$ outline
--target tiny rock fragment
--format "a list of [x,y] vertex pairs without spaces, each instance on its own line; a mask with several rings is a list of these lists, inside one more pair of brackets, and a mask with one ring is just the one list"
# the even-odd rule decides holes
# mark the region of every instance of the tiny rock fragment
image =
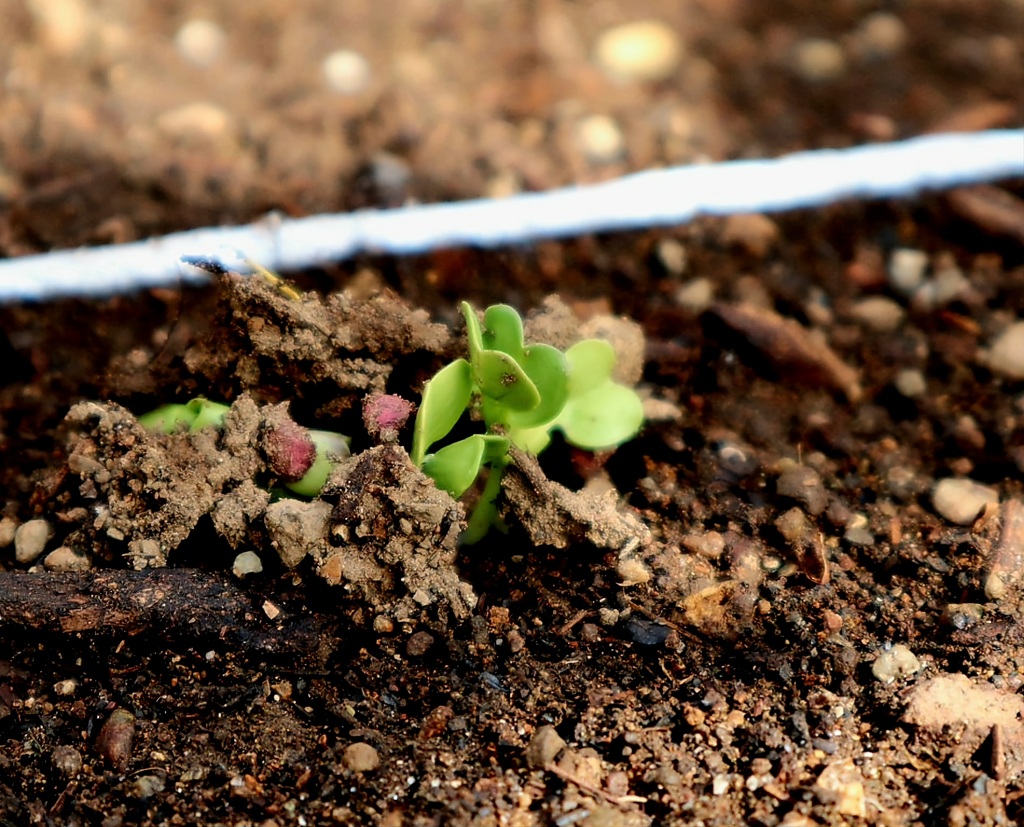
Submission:
[[590,163],[596,165],[610,164],[622,159],[626,150],[626,142],[621,130],[615,120],[608,115],[593,114],[582,118],[576,126],[576,138],[580,150]]
[[818,516],[824,512],[828,503],[828,495],[820,476],[814,469],[803,465],[792,464],[785,468],[776,481],[776,491],[780,496],[789,498],[801,504],[807,512],[814,516]]
[[118,708],[112,712],[102,727],[96,739],[95,746],[97,753],[107,760],[116,770],[123,771],[131,757],[135,731],[135,716],[126,710]]
[[322,69],[325,80],[330,89],[339,94],[346,95],[357,95],[369,88],[372,78],[372,73],[370,65],[366,58],[361,54],[352,50],[344,49],[339,49],[330,53],[324,60],[322,64]]
[[837,80],[847,72],[847,62],[842,49],[837,42],[823,38],[807,38],[798,42],[793,49],[792,60],[793,69],[800,78],[810,83],[822,84]]
[[44,566],[47,570],[62,572],[86,571],[92,568],[92,562],[89,556],[63,544],[44,558]]
[[15,537],[18,524],[14,518],[8,516],[0,519],[0,548],[5,548],[13,542]]
[[597,62],[606,74],[616,79],[630,81],[656,81],[666,79],[674,73],[682,58],[682,45],[678,32],[670,26],[658,20],[648,19],[633,22],[611,28],[603,32],[596,43],[595,54]]
[[223,29],[212,21],[200,19],[192,19],[183,24],[176,34],[174,39],[175,47],[183,59],[197,67],[206,67],[214,63],[222,53],[226,37]]
[[862,818],[867,816],[864,784],[863,777],[851,758],[829,764],[821,773],[814,786],[815,795],[826,805],[833,806],[838,814]]
[[421,630],[412,634],[406,644],[406,652],[409,657],[421,657],[428,652],[435,642],[433,635],[426,631]]
[[971,525],[987,505],[999,504],[999,494],[997,490],[967,478],[948,478],[939,481],[934,485],[932,493],[932,504],[936,511],[943,517],[953,523],[960,525]]
[[83,758],[79,750],[73,747],[65,745],[61,745],[56,747],[51,755],[51,760],[55,769],[66,777],[74,777],[82,770],[83,764]]
[[277,605],[267,599],[262,605],[262,608],[266,617],[272,621],[277,619],[281,614],[281,610]]
[[537,729],[525,751],[525,757],[530,767],[540,768],[546,766],[555,760],[559,753],[566,747],[566,743],[553,726],[545,725]]
[[357,773],[362,773],[376,770],[380,765],[380,758],[376,749],[366,742],[355,742],[346,747],[342,759],[343,763],[348,770]]
[[263,571],[262,561],[256,553],[252,551],[245,551],[236,556],[232,566],[232,572],[236,577],[241,578],[251,574],[257,574]]
[[872,673],[876,679],[888,685],[896,680],[911,676],[919,671],[921,667],[920,661],[909,648],[902,644],[897,644],[879,655],[872,666]]
[[988,367],[994,372],[1014,381],[1024,380],[1024,321],[1019,321],[1010,325],[1000,334],[996,338],[985,356],[985,361]]
[[731,328],[744,335],[751,345],[764,353],[784,375],[791,375],[807,384],[823,384],[843,392],[852,403],[858,401],[862,395],[858,372],[840,359],[819,333],[804,327],[795,320],[783,317],[772,310],[747,303],[734,304],[716,303],[710,309]]
[[897,248],[891,253],[888,266],[889,280],[890,286],[899,293],[908,296],[916,292],[923,282],[929,262],[927,253],[921,250],[909,248]]
[[722,241],[727,244],[739,246],[754,257],[763,258],[770,252],[777,242],[780,235],[779,226],[769,217],[760,213],[733,214],[725,219],[722,231]]
[[33,563],[42,553],[52,533],[50,526],[47,521],[40,519],[34,519],[24,523],[17,528],[14,535],[15,555],[17,562],[24,565]]
[[1011,589],[1017,587],[1024,576],[1024,503],[1019,499],[1008,499],[1002,506],[1000,512],[1000,537],[988,562],[984,587],[986,596],[991,600],[1003,599]]
[[899,304],[890,298],[882,296],[873,296],[858,301],[851,309],[851,314],[854,319],[872,331],[883,333],[895,331],[902,322],[905,316],[905,311]]

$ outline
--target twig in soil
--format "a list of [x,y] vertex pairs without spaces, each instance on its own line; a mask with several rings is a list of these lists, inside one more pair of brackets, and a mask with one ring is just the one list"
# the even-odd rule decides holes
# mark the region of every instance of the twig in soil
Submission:
[[100,296],[208,277],[203,271],[178,266],[182,256],[214,256],[226,246],[240,251],[275,271],[293,271],[343,259],[364,251],[403,255],[456,246],[494,247],[604,231],[640,229],[681,224],[701,215],[780,211],[818,206],[846,198],[906,197],[923,190],[981,183],[1023,175],[1024,130],[992,130],[984,133],[931,135],[896,143],[804,152],[767,160],[747,160],[646,171],[605,183],[506,197],[289,220],[274,216],[244,227],[201,229],[125,245],[67,251],[0,261],[0,301],[38,301],[64,296]]
[[554,763],[550,763],[544,768],[564,781],[573,784],[585,792],[595,795],[617,806],[625,806],[629,804],[645,804],[650,801],[644,796],[630,795],[618,796],[589,783],[562,769]]
[[0,627],[20,626],[19,640],[29,632],[67,636],[77,642],[81,635],[110,638],[150,635],[194,645],[217,641],[232,647],[235,653],[266,658],[318,656],[327,638],[322,630],[302,619],[268,626],[253,597],[228,578],[213,572],[170,568],[148,571],[110,570],[90,572],[36,574],[21,572],[0,572]]

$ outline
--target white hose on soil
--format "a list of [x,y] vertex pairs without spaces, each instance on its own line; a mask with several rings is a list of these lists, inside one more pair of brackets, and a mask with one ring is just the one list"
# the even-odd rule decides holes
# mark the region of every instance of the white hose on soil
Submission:
[[412,254],[453,246],[497,247],[589,233],[683,224],[699,215],[770,212],[818,206],[848,198],[907,197],[919,192],[1024,175],[1024,130],[995,130],[981,133],[932,135],[895,143],[803,152],[768,160],[746,160],[646,171],[604,183],[513,196],[497,200],[483,199],[292,219],[271,216],[248,226],[198,229],[124,245],[88,248],[0,260],[0,302],[35,301],[74,296],[103,296],[208,277],[199,269],[181,266],[181,256],[218,257],[228,247],[273,270],[294,271],[361,253]]

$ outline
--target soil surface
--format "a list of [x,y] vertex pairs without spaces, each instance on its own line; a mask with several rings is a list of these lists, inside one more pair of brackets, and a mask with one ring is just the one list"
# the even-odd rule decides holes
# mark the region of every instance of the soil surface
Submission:
[[[496,251],[451,250],[411,259],[371,257],[289,275],[299,292],[226,275],[204,288],[0,308],[0,497],[0,811],[2,824],[521,825],[1008,825],[1024,819],[1024,179],[906,201],[847,203],[809,212],[703,221],[671,230],[592,237]],[[1024,123],[1024,6],[1014,0],[578,2],[133,2],[0,0],[0,256],[127,240],[191,227],[254,220],[272,209],[293,215],[538,190],[666,165]],[[516,305],[535,340],[568,344],[586,328],[632,344],[648,422],[636,440],[596,457],[557,441],[537,460],[517,454],[500,505],[508,530],[469,548],[457,543],[466,512],[408,462],[409,425],[393,440],[364,427],[363,400],[377,391],[417,401],[425,379],[465,348],[459,300]],[[304,426],[341,430],[353,439],[320,498],[306,502],[276,492],[281,470],[267,440],[288,414]],[[223,430],[156,435],[138,425],[137,414],[200,394],[232,404]]]

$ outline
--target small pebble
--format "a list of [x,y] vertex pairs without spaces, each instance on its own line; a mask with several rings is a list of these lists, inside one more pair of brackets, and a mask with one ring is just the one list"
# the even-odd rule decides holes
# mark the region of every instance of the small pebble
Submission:
[[376,749],[366,742],[356,742],[347,746],[344,751],[342,761],[345,767],[352,772],[361,773],[376,770],[380,765],[380,758]]
[[714,291],[714,286],[711,280],[704,277],[699,277],[679,286],[674,295],[674,299],[677,304],[696,315],[702,314],[713,302],[715,298]]
[[198,137],[209,140],[221,139],[229,135],[233,127],[232,117],[226,110],[214,104],[200,101],[182,105],[162,113],[156,119],[157,126],[166,136],[177,139]]
[[328,86],[335,92],[345,95],[356,95],[365,91],[369,86],[372,76],[370,65],[364,56],[355,51],[344,49],[332,51],[322,62],[322,70]]
[[74,695],[79,685],[78,681],[75,679],[65,679],[54,684],[53,690],[58,696],[69,697]]
[[409,657],[420,657],[426,653],[434,644],[434,637],[428,631],[418,631],[411,635],[406,644],[406,652]]
[[953,523],[960,525],[971,525],[985,507],[990,504],[995,505],[999,502],[998,490],[967,478],[947,478],[937,482],[933,488],[932,501],[935,510],[943,517]]
[[537,768],[544,767],[551,763],[566,746],[566,743],[553,726],[543,725],[536,731],[525,750],[525,756],[529,766]]
[[150,773],[135,777],[132,787],[132,792],[137,799],[146,800],[161,792],[165,789],[165,779],[160,775],[154,773]]
[[83,766],[83,759],[81,754],[78,749],[65,745],[60,745],[55,748],[51,755],[51,760],[55,769],[66,777],[73,777],[81,771]]
[[937,271],[932,279],[927,280],[914,292],[911,300],[914,308],[920,311],[929,312],[945,306],[962,296],[970,287],[970,283],[959,267],[949,266]]
[[45,568],[50,571],[66,572],[85,571],[92,569],[92,562],[89,556],[68,546],[62,545],[47,555],[43,562]]
[[908,677],[918,672],[922,668],[919,660],[909,648],[902,644],[896,644],[886,651],[881,653],[872,665],[872,673],[877,680],[886,684],[890,684],[900,678]]
[[225,31],[218,25],[208,20],[196,19],[187,22],[180,28],[175,36],[175,46],[182,57],[188,62],[199,67],[206,67],[212,65],[221,55],[225,41]]
[[261,573],[263,570],[262,562],[259,556],[253,551],[245,551],[236,556],[232,567],[232,571],[235,576],[239,578],[243,578],[248,575]]
[[919,369],[913,368],[899,370],[894,378],[894,385],[898,392],[905,397],[913,399],[923,397],[927,390],[927,384],[925,376]]
[[855,304],[850,311],[854,319],[873,331],[881,333],[891,332],[897,329],[905,317],[905,310],[895,301],[887,297],[877,296],[863,299]]
[[0,548],[5,548],[13,543],[15,538],[15,534],[18,527],[17,521],[13,518],[8,516],[0,519]]
[[792,56],[794,70],[803,80],[814,83],[826,83],[840,78],[846,71],[846,59],[840,46],[834,41],[821,38],[807,38],[797,43]]
[[656,252],[658,259],[667,272],[675,276],[681,276],[686,270],[688,258],[686,247],[679,240],[672,238],[664,238],[657,243]]
[[807,536],[810,529],[810,525],[804,513],[801,509],[795,507],[781,514],[775,521],[775,526],[781,535],[792,545],[802,543]]
[[890,286],[899,293],[908,296],[914,293],[922,284],[929,263],[928,256],[924,251],[907,248],[897,248],[891,253],[888,268]]
[[683,48],[678,32],[670,26],[658,20],[648,19],[621,25],[604,31],[597,40],[595,55],[597,62],[607,75],[615,79],[627,81],[657,81],[666,79],[672,75],[680,64]]
[[900,17],[888,12],[877,12],[867,16],[861,23],[855,35],[855,39],[862,54],[866,57],[877,60],[892,58],[902,51],[907,40],[907,29]]
[[17,528],[14,535],[15,555],[17,562],[21,564],[31,564],[41,555],[52,533],[49,525],[44,519],[34,519],[24,523]]
[[1018,321],[1006,328],[992,343],[987,356],[987,365],[994,372],[1013,380],[1024,380],[1024,321]]
[[614,119],[605,115],[591,115],[583,118],[577,125],[577,139],[580,149],[590,163],[597,165],[611,163],[622,159],[625,153],[625,140],[620,129]]
[[757,213],[742,213],[728,216],[725,220],[722,232],[722,240],[727,244],[737,245],[751,255],[761,259],[776,245],[781,232],[775,221],[765,215]]
[[817,516],[824,512],[828,501],[827,492],[817,471],[806,466],[794,464],[783,471],[776,482],[776,491],[781,496],[790,498],[804,505],[805,509],[813,516]]
[[131,757],[135,731],[135,716],[126,710],[119,708],[113,711],[102,727],[96,739],[95,748],[98,754],[104,758],[117,769],[123,771]]

